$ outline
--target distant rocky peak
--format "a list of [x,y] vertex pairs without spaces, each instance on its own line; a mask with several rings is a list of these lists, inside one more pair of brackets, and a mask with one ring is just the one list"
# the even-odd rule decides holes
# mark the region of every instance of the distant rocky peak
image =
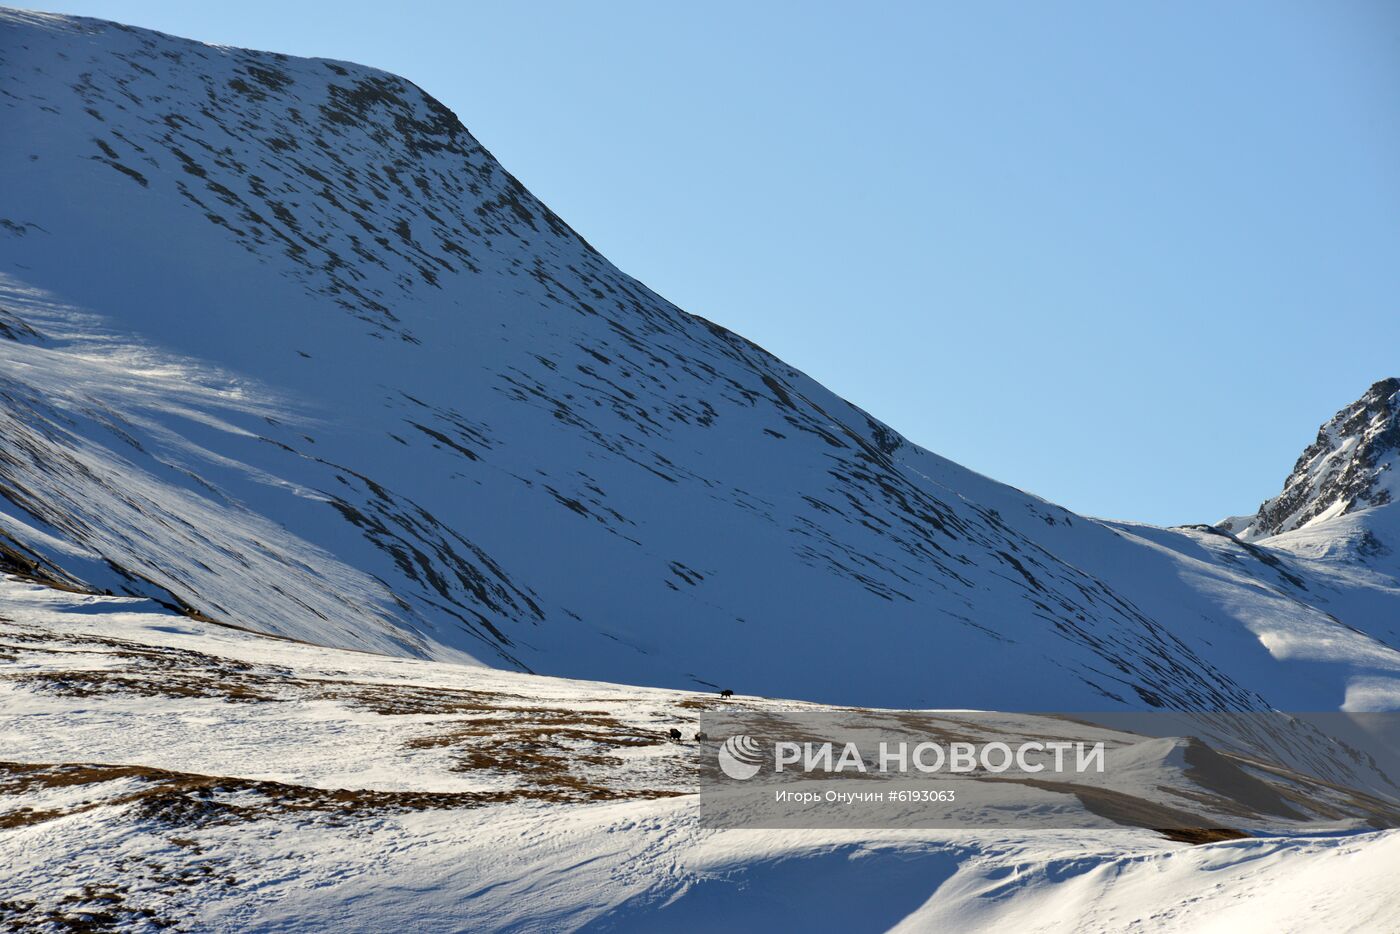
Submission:
[[1360,399],[1344,408],[1322,426],[1315,441],[1300,456],[1279,495],[1263,503],[1255,516],[1226,520],[1223,526],[1253,540],[1297,529],[1313,521],[1391,502],[1394,484],[1391,474],[1400,448],[1400,379],[1392,377],[1374,383]]

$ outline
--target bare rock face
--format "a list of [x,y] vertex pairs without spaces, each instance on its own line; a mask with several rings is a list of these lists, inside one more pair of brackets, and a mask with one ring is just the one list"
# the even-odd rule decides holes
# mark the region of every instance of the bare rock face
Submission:
[[1390,503],[1393,496],[1392,470],[1400,450],[1400,379],[1392,377],[1374,383],[1360,399],[1344,408],[1321,427],[1316,440],[1300,456],[1279,495],[1263,503],[1255,516],[1232,518],[1221,525],[1228,530],[1239,532],[1241,537],[1256,540],[1300,528],[1312,521]]

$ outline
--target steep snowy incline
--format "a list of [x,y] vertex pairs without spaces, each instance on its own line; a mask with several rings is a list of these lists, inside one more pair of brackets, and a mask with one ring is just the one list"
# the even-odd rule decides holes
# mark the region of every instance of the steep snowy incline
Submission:
[[1360,683],[1382,698],[1400,670],[1400,655],[1375,627],[1314,603],[1298,568],[1193,534],[1098,524],[971,473],[919,448],[741,337],[673,306],[612,266],[499,166],[448,110],[407,81],[363,66],[217,47],[94,20],[0,11],[0,395],[0,551],[9,569],[67,585],[144,595],[234,624],[330,645],[652,685],[733,687],[747,692],[869,704],[1057,709],[1135,706],[1338,708]]

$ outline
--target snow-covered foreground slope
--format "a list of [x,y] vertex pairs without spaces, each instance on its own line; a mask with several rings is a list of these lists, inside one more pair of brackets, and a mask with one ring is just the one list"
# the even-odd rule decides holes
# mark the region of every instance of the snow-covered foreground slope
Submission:
[[0,527],[9,569],[92,589],[150,595],[222,621],[329,645],[651,685],[732,687],[744,692],[869,704],[1050,709],[1141,707],[1330,709],[1392,703],[1399,664],[1391,592],[1333,577],[1315,588],[1306,557],[1278,558],[1216,534],[1100,524],[974,474],[919,448],[744,339],[671,305],[608,263],[495,162],[449,111],[407,81],[361,66],[216,47],[98,21],[0,11],[0,297]]
[[[1392,872],[1400,853],[1400,831],[1248,839],[1192,847],[1137,828],[1061,831],[771,831],[710,829],[700,820],[689,759],[696,746],[666,742],[664,729],[690,724],[709,699],[689,693],[573,681],[322,648],[228,629],[163,611],[148,601],[81,595],[0,579],[0,749],[0,916],[13,923],[58,931],[74,924],[209,930],[753,930],[765,925],[808,930],[1166,930],[1375,931],[1388,929],[1400,907]],[[770,711],[814,710],[794,702],[741,697],[729,703]],[[1181,775],[1164,772],[1155,781],[1180,785]]]

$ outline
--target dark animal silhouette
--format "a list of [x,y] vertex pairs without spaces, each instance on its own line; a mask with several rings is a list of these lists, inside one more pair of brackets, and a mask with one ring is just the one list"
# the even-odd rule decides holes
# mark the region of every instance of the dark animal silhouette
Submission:
[[727,699],[733,696],[734,692],[729,689],[725,689],[720,691],[720,697]]
[[683,738],[681,732],[677,729],[673,728],[669,730],[669,738],[673,741],[679,741]]
[[705,732],[701,731],[697,731],[693,739],[697,742],[704,742],[708,740],[708,736]]

